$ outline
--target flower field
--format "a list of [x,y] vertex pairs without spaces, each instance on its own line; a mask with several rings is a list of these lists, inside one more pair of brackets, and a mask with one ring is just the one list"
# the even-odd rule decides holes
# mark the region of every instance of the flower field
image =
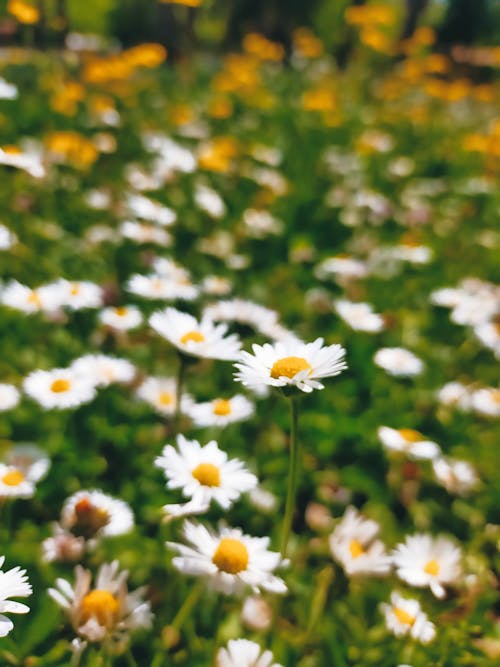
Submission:
[[170,66],[165,48],[153,43],[97,56],[85,42],[54,54],[25,49],[4,50],[0,58],[0,548],[0,666],[297,667],[494,666],[500,659],[498,418],[500,414],[497,361],[500,356],[499,217],[500,124],[498,84],[477,80],[448,57],[431,52],[432,31],[422,27],[405,46],[405,58],[392,59],[382,31],[364,27],[358,51],[345,70],[338,69],[313,32],[295,31],[290,54],[258,34],[247,35],[238,53],[193,57]]

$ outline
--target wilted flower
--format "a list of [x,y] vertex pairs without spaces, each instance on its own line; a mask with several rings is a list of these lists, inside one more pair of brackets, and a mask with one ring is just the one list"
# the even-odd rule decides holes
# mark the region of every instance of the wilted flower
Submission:
[[134,525],[134,516],[128,504],[123,500],[114,498],[98,490],[81,490],[68,497],[63,506],[61,517],[61,527],[77,536],[82,536],[86,539],[97,537],[108,537],[120,535],[130,532]]

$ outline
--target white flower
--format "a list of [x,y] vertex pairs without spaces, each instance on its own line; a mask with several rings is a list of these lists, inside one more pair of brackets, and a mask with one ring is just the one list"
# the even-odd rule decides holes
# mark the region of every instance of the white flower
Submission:
[[151,327],[159,334],[184,353],[193,356],[224,360],[233,360],[238,358],[241,344],[237,336],[233,334],[225,336],[228,327],[224,324],[217,325],[205,315],[199,323],[192,315],[184,313],[173,308],[166,308],[166,310],[153,313],[149,320]]
[[249,496],[250,503],[258,510],[264,513],[270,514],[275,511],[278,505],[278,499],[273,493],[259,486],[250,491]]
[[229,399],[219,398],[205,403],[192,404],[187,411],[188,416],[191,418],[196,426],[201,428],[213,426],[224,427],[229,424],[245,420],[252,416],[254,412],[254,404],[241,394],[238,394]]
[[375,539],[380,529],[379,525],[375,521],[362,517],[354,507],[348,507],[342,520],[337,526],[329,538],[329,545],[333,556],[342,566],[347,576],[366,575],[385,575],[391,570],[391,562],[381,541]]
[[219,649],[216,658],[216,667],[281,667],[283,666],[273,662],[274,659],[271,651],[267,650],[263,652],[261,648],[257,643],[245,639],[229,640],[227,647]]
[[273,344],[252,345],[253,355],[242,351],[240,356],[241,362],[234,365],[238,370],[234,378],[250,388],[257,388],[267,385],[278,387],[294,386],[308,394],[315,389],[323,389],[324,385],[319,380],[326,377],[332,377],[341,373],[347,366],[344,360],[345,351],[343,347],[337,344],[323,347],[323,339],[319,338],[311,343],[306,343],[295,341],[278,342]]
[[120,226],[119,230],[122,236],[136,242],[141,244],[152,243],[166,247],[171,245],[172,237],[167,231],[152,224],[142,223],[134,221],[125,221]]
[[473,466],[469,462],[440,457],[432,462],[434,474],[437,480],[448,492],[457,494],[462,496],[466,496],[478,486],[479,480],[476,472]]
[[78,561],[82,558],[85,548],[85,538],[81,536],[76,536],[62,528],[59,524],[55,524],[53,530],[53,535],[42,542],[42,559],[46,562],[73,562]]
[[88,539],[94,537],[112,537],[130,532],[134,525],[134,518],[131,508],[125,501],[110,496],[99,490],[81,490],[68,497],[63,506],[61,516],[61,525],[63,529],[71,531],[75,536],[82,536]]
[[[12,621],[3,614],[6,613],[28,613],[30,609],[27,605],[8,599],[11,597],[29,597],[32,593],[32,588],[28,581],[26,571],[17,566],[7,571],[0,570],[0,637],[6,637],[14,627]],[[5,556],[0,556],[0,568],[4,565]]]
[[383,330],[384,326],[384,320],[382,316],[373,312],[373,307],[367,303],[355,303],[345,300],[338,300],[334,302],[335,309],[340,316],[352,329],[372,333],[377,333]]
[[260,332],[264,334],[278,324],[278,313],[275,311],[250,301],[237,298],[228,300],[220,301],[205,308],[203,314],[217,322],[235,322],[248,325]]
[[8,411],[16,407],[20,400],[20,393],[18,389],[13,385],[5,383],[0,383],[0,412]]
[[191,546],[174,543],[166,544],[180,555],[173,558],[173,566],[184,574],[206,577],[210,586],[215,590],[228,594],[239,593],[249,587],[256,593],[261,589],[272,592],[282,594],[288,591],[284,581],[271,573],[281,564],[280,554],[267,550],[270,541],[268,537],[258,538],[246,535],[240,530],[222,526],[217,533],[212,532],[200,524],[185,521],[183,531],[185,539]]
[[224,216],[226,212],[226,207],[224,202],[220,195],[213,189],[203,185],[198,184],[195,189],[194,198],[196,205],[212,217],[218,219]]
[[60,304],[73,310],[78,310],[88,308],[97,308],[103,305],[103,291],[101,287],[94,283],[89,281],[70,281],[62,278],[46,287],[53,287],[59,294]]
[[315,272],[316,277],[320,279],[328,278],[332,274],[352,278],[365,278],[368,274],[368,268],[366,262],[354,258],[348,255],[341,255],[327,258],[317,265]]
[[477,325],[474,329],[474,333],[476,336],[484,346],[492,350],[496,358],[500,359],[500,321],[495,321],[493,322],[487,322]]
[[433,459],[440,455],[440,448],[436,443],[427,439],[420,433],[412,429],[395,429],[385,426],[381,426],[378,430],[378,436],[384,447],[389,450],[402,453],[416,459]]
[[437,396],[439,402],[448,406],[455,406],[464,411],[469,410],[472,406],[472,392],[469,387],[459,382],[449,382],[439,389]]
[[403,243],[390,249],[390,253],[394,258],[416,264],[425,264],[431,261],[433,254],[432,249],[427,246],[410,243]]
[[481,414],[493,417],[497,417],[500,416],[500,389],[494,388],[482,388],[473,392],[471,401],[473,409]]
[[[170,416],[175,414],[177,401],[176,394],[176,382],[173,378],[151,377],[147,377],[138,388],[136,392],[137,398],[146,402],[153,406],[160,414]],[[192,401],[190,395],[184,394],[181,400],[181,411],[185,411]]]
[[7,227],[0,223],[0,250],[9,250],[17,241],[16,235],[12,232]]
[[246,209],[243,214],[243,222],[245,226],[247,235],[253,238],[263,238],[269,234],[280,234],[283,229],[283,222],[272,215],[269,211],[254,209]]
[[149,299],[154,299],[171,300],[180,299],[189,301],[195,299],[199,293],[199,289],[188,280],[180,280],[159,274],[153,274],[148,276],[144,276],[140,274],[133,274],[126,283],[126,289],[130,292]]
[[202,282],[202,289],[204,293],[212,295],[220,296],[227,295],[231,291],[232,285],[229,279],[213,275],[209,275],[204,278]]
[[46,409],[67,409],[77,407],[92,400],[95,396],[95,387],[91,379],[85,379],[78,375],[71,369],[58,368],[48,371],[40,370],[34,371],[27,376],[23,383],[23,388],[26,394]]
[[158,155],[155,165],[156,171],[160,172],[166,178],[168,178],[177,171],[187,173],[191,173],[195,171],[196,167],[196,160],[192,152],[188,149],[182,146],[170,138],[156,133],[148,133],[143,138],[145,147]]
[[374,360],[375,364],[382,368],[391,375],[398,376],[413,376],[418,375],[423,371],[424,365],[422,361],[411,352],[403,348],[397,347],[393,348],[382,348],[377,351],[374,356]]
[[134,379],[136,372],[134,365],[127,360],[109,356],[102,354],[87,354],[73,361],[70,367],[77,375],[97,386],[102,387],[106,387],[113,383],[129,383]]
[[56,584],[57,588],[50,588],[48,592],[55,602],[67,612],[73,627],[76,632],[90,642],[110,641],[122,646],[127,642],[129,632],[141,628],[150,628],[152,620],[149,602],[144,600],[144,589],[139,589],[129,594],[127,588],[128,571],[119,572],[119,563],[115,561],[110,564],[102,564],[95,579],[95,586],[91,588],[91,573],[80,566],[75,567],[76,582],[73,586],[65,579],[57,579]]
[[171,209],[149,199],[141,195],[129,194],[126,201],[129,210],[131,214],[139,218],[145,219],[163,226],[168,226],[174,223],[177,218],[176,213]]
[[27,172],[31,176],[34,178],[44,178],[46,171],[40,157],[37,153],[33,152],[17,150],[7,150],[4,146],[3,150],[0,146],[0,165],[10,166]]
[[50,465],[50,460],[44,452],[34,445],[28,444],[19,444],[13,446],[6,454],[4,462],[0,463],[0,498],[29,498],[33,496],[35,492],[36,485],[48,472]]
[[101,310],[98,316],[101,323],[109,327],[118,331],[126,331],[138,327],[142,322],[142,315],[139,309],[135,306],[117,306],[115,307],[108,307]]
[[12,100],[18,98],[18,91],[17,87],[13,84],[9,83],[4,79],[0,77],[0,99],[5,99]]
[[[172,445],[165,445],[161,456],[156,458],[155,465],[163,469],[167,480],[167,489],[181,489],[184,496],[190,499],[193,507],[207,510],[212,500],[226,510],[244,493],[249,491],[257,485],[257,478],[245,468],[244,463],[238,459],[228,459],[227,454],[220,449],[214,440],[203,446],[197,440],[188,440],[181,435],[177,437],[178,452]],[[175,513],[177,506],[167,506],[163,507],[167,513]]]
[[14,280],[9,282],[0,292],[0,302],[7,306],[30,314],[42,311],[47,312],[53,312],[58,310],[61,305],[59,290],[55,290],[50,286],[43,286],[36,289],[32,289]]
[[242,606],[241,615],[241,621],[248,629],[256,631],[266,631],[271,627],[273,620],[273,611],[269,603],[260,595],[253,595],[246,598]]
[[394,549],[392,557],[398,577],[410,585],[418,587],[429,587],[436,597],[441,598],[445,597],[445,589],[443,585],[452,584],[458,579],[461,573],[460,563],[461,557],[460,549],[450,540],[442,536],[435,537],[425,534],[418,534],[407,537],[405,543],[400,544]]
[[434,624],[429,621],[427,616],[421,609],[420,604],[417,600],[404,598],[396,592],[392,592],[390,604],[384,603],[380,605],[381,610],[384,614],[387,628],[397,637],[401,637],[408,634],[414,639],[424,644],[431,642],[435,637],[436,632]]

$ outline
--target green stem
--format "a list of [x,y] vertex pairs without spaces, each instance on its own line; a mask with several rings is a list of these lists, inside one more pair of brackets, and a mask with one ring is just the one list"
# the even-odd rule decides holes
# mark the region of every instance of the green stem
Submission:
[[334,574],[332,567],[327,567],[319,573],[317,581],[317,587],[311,605],[309,620],[306,633],[306,641],[308,641],[318,621],[321,617],[323,613],[329,590]]
[[129,667],[138,667],[135,659],[132,652],[131,648],[129,647],[125,655],[126,660]]
[[281,548],[280,550],[282,559],[286,557],[288,543],[291,531],[292,522],[296,501],[296,496],[299,476],[300,454],[298,435],[298,397],[290,397],[291,404],[292,420],[290,438],[290,458],[287,495],[285,509],[285,514],[282,526],[281,541]]
[[177,436],[179,432],[179,428],[181,415],[181,404],[183,388],[185,377],[187,364],[185,359],[183,355],[179,353],[179,364],[176,388],[176,402],[174,419],[173,430],[173,435]]
[[171,623],[170,627],[180,630],[196,604],[205,588],[204,582],[201,579],[192,589],[174,618]]

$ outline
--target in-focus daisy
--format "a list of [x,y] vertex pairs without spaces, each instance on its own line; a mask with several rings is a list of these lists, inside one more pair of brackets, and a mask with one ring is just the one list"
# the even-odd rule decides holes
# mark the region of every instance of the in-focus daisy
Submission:
[[252,346],[253,355],[247,352],[241,352],[240,363],[234,364],[238,370],[234,378],[246,386],[257,389],[265,385],[277,387],[296,387],[304,392],[309,393],[316,389],[323,389],[324,385],[319,380],[326,377],[332,377],[340,374],[348,366],[344,360],[345,351],[343,347],[337,344],[323,347],[323,339],[319,338],[311,343],[307,343],[292,341]]
[[140,310],[135,306],[117,306],[113,307],[107,307],[100,311],[98,317],[102,324],[118,331],[126,331],[137,327],[141,324],[143,319]]
[[262,651],[261,647],[255,642],[244,639],[237,639],[228,641],[227,648],[220,648],[216,657],[216,667],[283,667],[277,663],[273,662],[274,658],[272,652],[268,650]]
[[[28,581],[26,571],[17,566],[7,571],[0,570],[0,637],[4,637],[10,633],[14,626],[11,620],[4,615],[4,613],[28,613],[30,609],[27,605],[11,600],[10,597],[29,597],[32,593],[32,588]],[[5,556],[0,556],[0,569],[3,565],[5,560]]]
[[18,389],[13,385],[5,383],[0,383],[0,412],[8,411],[16,407],[20,400],[20,393]]
[[455,584],[461,573],[461,551],[450,539],[441,536],[435,537],[425,534],[417,534],[406,538],[405,543],[399,544],[393,552],[392,557],[398,577],[412,586],[421,587],[429,587],[434,595],[440,599],[446,595],[444,585]]
[[[191,500],[190,505],[204,512],[213,500],[223,508],[227,509],[239,498],[241,494],[251,490],[257,485],[257,478],[247,470],[243,462],[237,459],[228,459],[227,454],[220,449],[214,440],[203,446],[197,440],[188,440],[181,435],[177,437],[178,452],[172,445],[165,445],[161,456],[156,458],[155,465],[163,469],[167,480],[167,489],[182,489],[183,495]],[[167,504],[164,508],[167,513],[174,514],[179,506]]]
[[228,594],[239,593],[249,587],[256,593],[261,589],[283,595],[287,590],[284,580],[271,573],[282,564],[280,555],[267,549],[270,541],[268,537],[259,538],[247,536],[240,530],[222,526],[217,533],[211,532],[203,525],[185,521],[183,532],[186,540],[190,546],[174,543],[166,544],[180,555],[173,558],[173,564],[176,569],[185,574],[205,577],[209,585],[215,590]]
[[23,383],[23,388],[26,394],[46,409],[67,409],[77,407],[92,400],[95,396],[95,386],[91,379],[82,377],[69,368],[59,368],[48,371],[40,370],[34,371],[27,376]]
[[333,556],[342,566],[347,576],[364,575],[385,575],[391,570],[391,561],[385,550],[383,543],[379,540],[375,539],[380,529],[379,525],[374,521],[361,516],[354,507],[348,507],[342,520],[336,527],[329,539],[329,545]]
[[418,357],[408,350],[399,347],[393,348],[382,348],[377,351],[374,356],[374,361],[376,365],[382,368],[391,375],[404,377],[418,375],[424,370],[424,364]]
[[102,564],[95,579],[95,587],[91,586],[92,573],[78,565],[75,569],[76,580],[73,586],[66,579],[57,579],[56,584],[57,588],[50,588],[48,592],[52,599],[66,611],[74,629],[80,636],[91,642],[111,642],[121,647],[126,645],[129,633],[137,629],[150,627],[152,620],[149,602],[144,600],[144,589],[139,589],[129,594],[127,587],[128,571],[119,571],[119,563],[115,561],[110,564]]
[[70,367],[76,375],[88,380],[96,386],[105,387],[113,383],[129,383],[134,379],[136,372],[134,365],[127,360],[102,354],[87,354],[73,361]]
[[387,628],[397,637],[409,635],[415,640],[423,644],[431,642],[435,637],[436,632],[434,624],[429,621],[427,615],[421,610],[420,603],[414,599],[403,598],[399,593],[393,591],[389,604],[385,603],[380,605],[382,613],[384,614]]
[[[174,415],[176,411],[177,399],[176,395],[177,387],[176,379],[163,377],[147,377],[138,388],[136,392],[137,398],[150,404],[158,412],[163,415],[170,416]],[[183,394],[181,401],[181,412],[185,412],[192,403],[191,397],[187,394]]]
[[432,462],[434,474],[437,480],[448,492],[457,494],[462,496],[466,496],[478,486],[479,482],[476,470],[469,462],[442,457],[439,457]]
[[192,419],[195,425],[201,428],[215,426],[224,427],[231,423],[242,421],[248,419],[254,412],[254,404],[241,394],[238,394],[229,399],[219,398],[204,403],[192,404],[187,411],[188,416]]
[[61,525],[63,529],[71,531],[75,535],[88,539],[96,537],[110,537],[124,534],[130,532],[134,525],[134,518],[131,508],[125,501],[110,496],[99,490],[81,490],[68,497],[63,506],[61,517]]
[[223,360],[234,360],[238,358],[241,346],[239,339],[234,333],[226,337],[227,325],[223,324],[216,325],[213,321],[205,316],[199,322],[192,316],[172,308],[166,308],[165,310],[153,313],[149,320],[151,327],[159,334],[185,354],[200,357]]
[[345,300],[338,300],[334,302],[335,308],[340,317],[353,329],[370,333],[377,333],[383,330],[384,326],[384,320],[382,316],[373,312],[373,307],[367,303],[355,303]]
[[378,436],[384,447],[388,450],[405,454],[416,459],[433,459],[440,455],[440,448],[435,442],[431,441],[417,431],[412,429],[395,429],[385,426],[381,426],[378,430]]
[[471,402],[473,410],[487,416],[494,417],[500,416],[500,389],[487,387],[476,390],[472,394]]

